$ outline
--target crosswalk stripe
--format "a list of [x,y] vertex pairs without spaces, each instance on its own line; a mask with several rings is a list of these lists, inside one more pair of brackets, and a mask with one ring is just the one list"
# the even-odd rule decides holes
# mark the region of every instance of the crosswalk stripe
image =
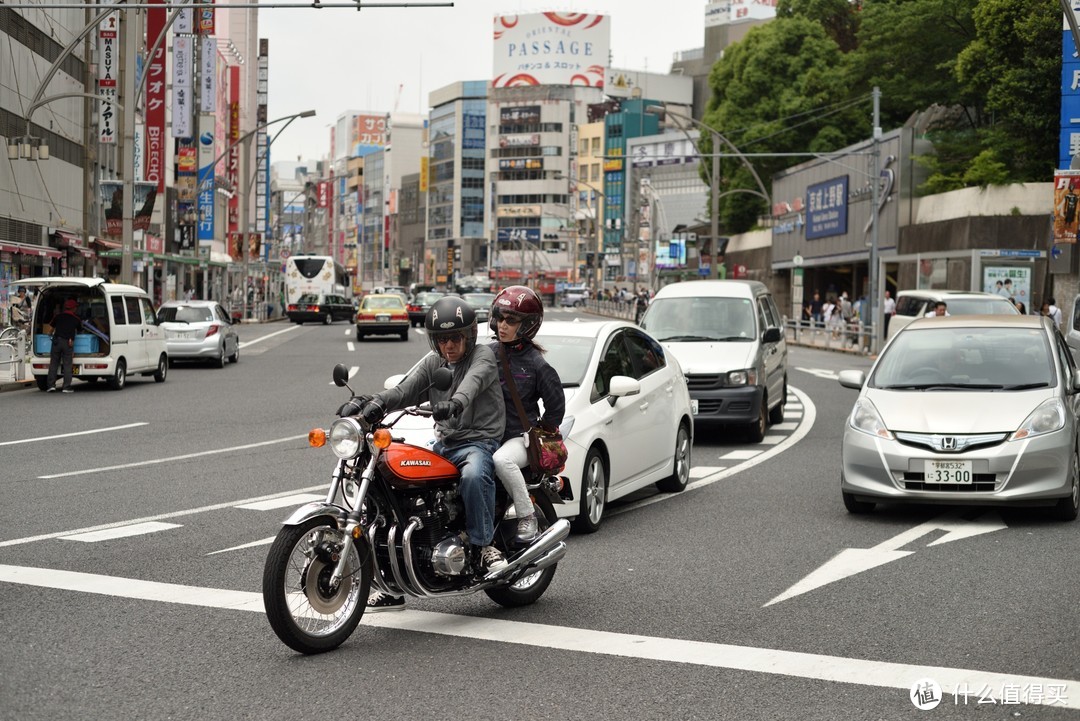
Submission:
[[291,506],[299,506],[311,501],[322,500],[325,496],[314,494],[298,494],[287,496],[233,506],[236,508],[263,511],[276,509]]
[[145,522],[108,529],[59,537],[63,540],[86,542],[98,542],[120,538],[147,534],[182,527],[180,524],[176,524],[160,522]]

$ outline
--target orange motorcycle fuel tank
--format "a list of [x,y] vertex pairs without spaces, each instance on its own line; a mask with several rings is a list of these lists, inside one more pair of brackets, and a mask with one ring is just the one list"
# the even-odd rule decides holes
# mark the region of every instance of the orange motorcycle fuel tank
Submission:
[[447,485],[459,481],[459,472],[454,464],[430,450],[406,443],[393,442],[384,452],[380,461],[381,469],[395,490],[416,490],[427,487]]

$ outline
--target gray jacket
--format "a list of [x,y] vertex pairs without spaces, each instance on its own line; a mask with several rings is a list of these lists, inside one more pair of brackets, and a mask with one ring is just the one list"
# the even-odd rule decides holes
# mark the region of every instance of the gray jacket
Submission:
[[460,416],[435,422],[437,437],[448,446],[483,440],[502,441],[505,425],[505,407],[495,356],[488,346],[477,345],[467,358],[453,367],[454,379],[449,391],[441,391],[431,386],[433,371],[447,365],[442,356],[431,353],[395,388],[385,390],[375,395],[388,411],[428,401],[433,405],[440,401],[454,399],[464,408]]

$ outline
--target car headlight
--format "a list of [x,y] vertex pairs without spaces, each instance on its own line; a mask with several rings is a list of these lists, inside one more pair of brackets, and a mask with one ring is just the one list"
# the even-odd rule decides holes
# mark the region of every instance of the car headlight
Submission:
[[849,419],[849,425],[854,429],[872,436],[893,441],[894,437],[885,425],[877,409],[868,399],[861,398],[856,401]]
[[1066,418],[1065,409],[1060,399],[1055,398],[1046,401],[1041,404],[1028,416],[1017,430],[1007,440],[1019,440],[1057,431],[1064,427]]
[[336,419],[331,425],[328,442],[334,455],[343,459],[350,459],[359,455],[364,437],[364,432],[358,421],[350,417]]
[[728,373],[726,379],[726,384],[730,386],[736,386],[757,385],[757,373],[755,368],[732,371]]

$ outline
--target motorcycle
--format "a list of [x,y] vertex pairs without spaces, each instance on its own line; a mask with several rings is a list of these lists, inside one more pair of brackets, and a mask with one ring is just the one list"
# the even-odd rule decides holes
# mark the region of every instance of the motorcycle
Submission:
[[[546,591],[565,552],[570,523],[555,516],[554,504],[572,500],[567,480],[554,474],[534,475],[527,480],[539,526],[536,537],[524,543],[516,538],[517,520],[511,499],[496,482],[495,535],[492,544],[502,551],[508,565],[485,573],[465,546],[464,506],[458,491],[459,473],[453,464],[430,450],[406,443],[392,434],[393,425],[408,415],[431,417],[427,404],[390,412],[379,422],[368,424],[359,415],[359,403],[348,383],[348,370],[340,364],[333,369],[333,383],[350,391],[351,400],[343,405],[329,430],[315,429],[309,433],[309,446],[329,446],[338,459],[325,501],[311,502],[295,510],[285,521],[269,551],[263,572],[263,597],[266,614],[276,635],[290,648],[308,655],[332,650],[348,639],[363,617],[371,588],[398,596],[432,598],[464,595],[481,591],[503,607],[531,605]],[[452,371],[443,367],[435,372],[432,386],[446,391],[452,384]]]

